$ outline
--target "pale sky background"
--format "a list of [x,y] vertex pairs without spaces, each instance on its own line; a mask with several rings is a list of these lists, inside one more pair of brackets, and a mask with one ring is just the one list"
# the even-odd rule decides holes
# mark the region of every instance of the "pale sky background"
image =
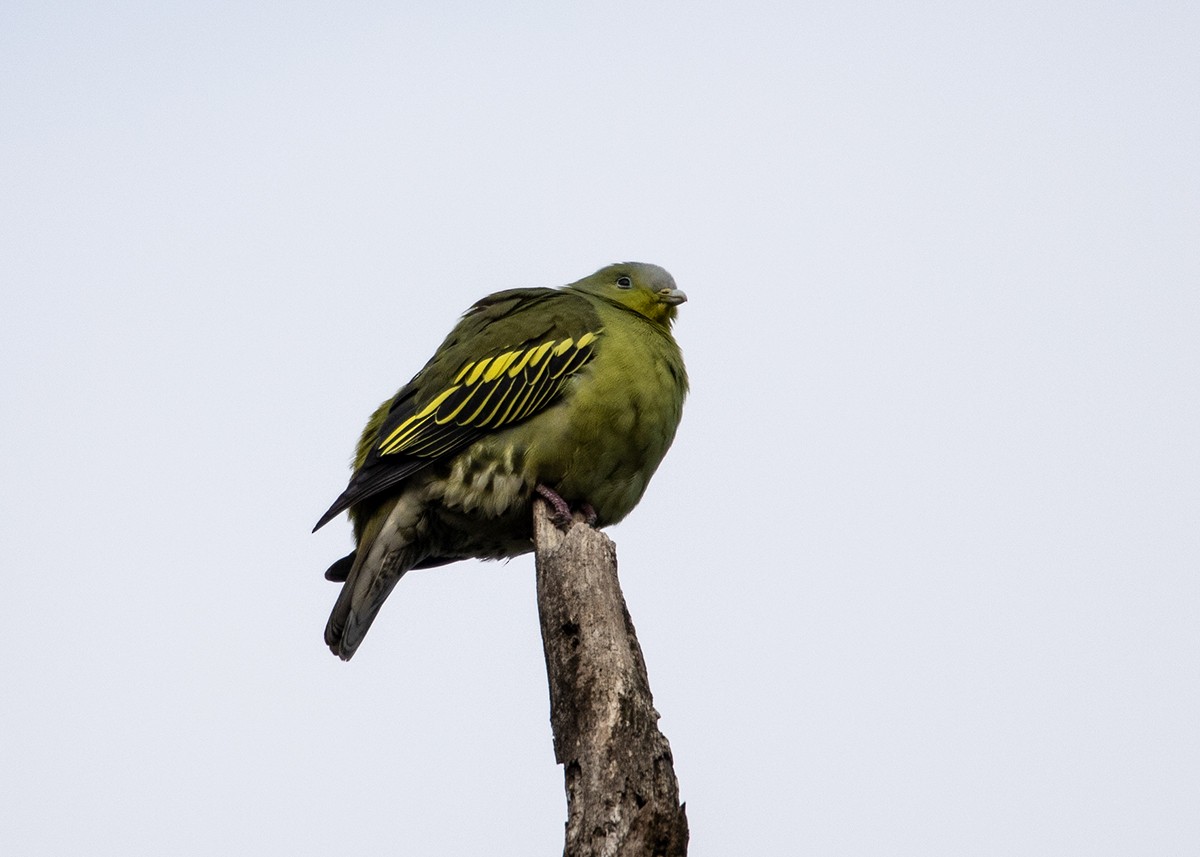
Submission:
[[321,572],[350,546],[345,520],[308,532],[348,479],[347,459],[368,412],[408,379],[472,301],[502,287],[563,284],[619,259],[661,263],[690,295],[676,328],[694,384],[678,438],[640,508],[611,533],[690,818],[693,855],[1191,855],[1200,853],[1200,13],[1197,3],[172,3],[8,2],[0,5],[0,321],[4,660],[0,680],[0,853],[15,855],[558,855],[566,806],[553,756],[531,558],[413,573],[400,584],[353,663],[338,662],[320,639],[337,590]]

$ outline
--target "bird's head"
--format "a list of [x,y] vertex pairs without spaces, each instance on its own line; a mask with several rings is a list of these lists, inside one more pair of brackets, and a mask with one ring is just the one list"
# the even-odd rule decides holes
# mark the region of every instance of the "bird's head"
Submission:
[[567,286],[603,298],[613,303],[632,310],[668,329],[678,313],[677,306],[687,300],[687,295],[676,287],[674,279],[665,269],[653,264],[630,262],[610,265],[583,279]]

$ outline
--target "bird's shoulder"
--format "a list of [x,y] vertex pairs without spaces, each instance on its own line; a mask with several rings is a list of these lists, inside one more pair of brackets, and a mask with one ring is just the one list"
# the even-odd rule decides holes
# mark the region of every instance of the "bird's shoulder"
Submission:
[[[512,289],[490,294],[470,307],[421,371],[399,391],[366,432],[374,449],[365,459],[418,449],[409,443],[433,434],[452,436],[454,448],[481,430],[495,430],[540,410],[555,396],[561,379],[577,371],[591,359],[603,326],[594,304],[584,296],[554,289]],[[506,400],[511,408],[476,410],[486,402],[495,404]],[[435,455],[447,450],[439,443],[425,452]]]
[[519,288],[493,293],[474,303],[464,314],[420,372],[394,397],[393,408],[421,408],[455,382],[456,378],[466,366],[509,353],[517,353],[552,341],[558,343],[579,338],[589,333],[598,335],[601,322],[593,304],[581,296],[555,289],[541,288]]

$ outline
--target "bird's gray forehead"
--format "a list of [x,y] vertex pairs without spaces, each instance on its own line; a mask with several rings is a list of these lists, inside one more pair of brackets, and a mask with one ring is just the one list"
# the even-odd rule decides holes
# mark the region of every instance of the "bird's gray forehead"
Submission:
[[667,287],[675,288],[675,281],[671,274],[664,268],[656,264],[639,262],[625,262],[610,266],[614,268],[623,268],[642,279],[661,288]]

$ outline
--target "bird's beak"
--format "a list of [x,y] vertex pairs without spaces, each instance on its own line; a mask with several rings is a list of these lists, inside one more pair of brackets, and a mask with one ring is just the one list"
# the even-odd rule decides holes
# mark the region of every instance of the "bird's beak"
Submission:
[[658,293],[660,301],[672,306],[676,306],[687,301],[687,296],[682,290],[676,289],[664,289]]

